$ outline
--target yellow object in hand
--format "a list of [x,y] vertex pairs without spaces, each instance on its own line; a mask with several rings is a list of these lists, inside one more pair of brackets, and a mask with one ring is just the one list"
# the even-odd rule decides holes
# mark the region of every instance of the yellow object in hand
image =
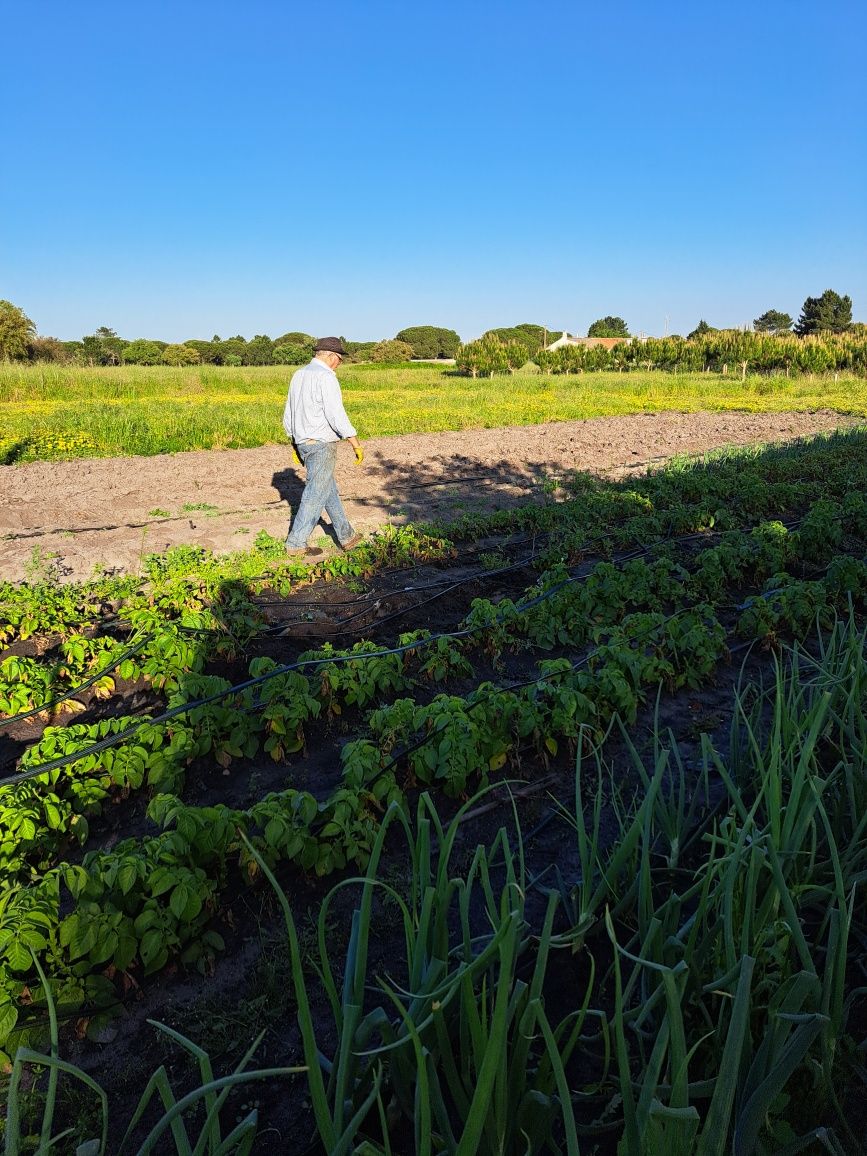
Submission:
[[292,451],[292,460],[294,465],[301,466],[302,462],[294,445],[293,444]]
[[355,448],[355,465],[361,465],[364,460],[364,453],[363,449],[360,445]]

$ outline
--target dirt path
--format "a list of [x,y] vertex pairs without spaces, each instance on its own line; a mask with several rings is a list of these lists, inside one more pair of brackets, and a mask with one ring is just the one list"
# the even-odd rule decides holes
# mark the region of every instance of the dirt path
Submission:
[[[274,445],[248,450],[200,451],[155,457],[99,459],[0,467],[0,579],[21,580],[27,575],[35,547],[54,558],[64,578],[83,580],[99,565],[110,571],[138,571],[143,555],[186,542],[218,551],[244,548],[261,528],[282,538],[303,486],[303,471],[291,467],[287,447]],[[458,516],[467,511],[495,509],[542,496],[544,479],[576,468],[618,476],[638,471],[669,456],[725,446],[786,440],[855,423],[832,411],[810,413],[747,414],[737,413],[648,414],[518,427],[372,439],[365,444],[366,462],[358,469],[347,446],[341,447],[337,479],[350,519],[358,530],[370,531],[383,524]]]

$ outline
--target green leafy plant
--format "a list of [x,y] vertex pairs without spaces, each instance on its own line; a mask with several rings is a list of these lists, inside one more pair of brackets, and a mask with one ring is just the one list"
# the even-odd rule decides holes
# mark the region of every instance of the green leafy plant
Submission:
[[[263,1036],[259,1035],[230,1075],[216,1078],[210,1056],[179,1032],[155,1021],[149,1021],[156,1029],[178,1045],[198,1063],[200,1085],[179,1098],[173,1090],[166,1067],[161,1065],[150,1077],[116,1151],[117,1156],[145,1156],[172,1151],[178,1156],[246,1156],[250,1153],[258,1130],[258,1113],[255,1108],[230,1128],[221,1117],[231,1090],[252,1081],[298,1075],[306,1070],[302,1066],[247,1070]],[[107,1094],[88,1073],[60,1058],[58,1019],[45,977],[36,960],[42,983],[46,985],[51,1051],[45,1055],[23,1047],[16,1053],[9,1082],[6,1109],[5,1151],[8,1156],[19,1156],[25,1151],[21,1123],[21,1086],[25,1069],[30,1066],[49,1070],[48,1088],[42,1113],[38,1152],[46,1152],[72,1135],[71,1126],[53,1135],[58,1103],[58,1082],[62,1076],[75,1080],[91,1093],[99,1105],[100,1135],[77,1144],[76,1156],[109,1156],[109,1102]],[[153,1102],[159,1100],[164,1110],[139,1143],[134,1141],[136,1131]],[[204,1106],[205,1118],[200,1125],[189,1118]]]
[[[542,995],[557,896],[549,900],[530,984],[519,978],[520,959],[529,947],[522,897],[526,888],[520,861],[502,830],[489,849],[478,847],[465,878],[451,877],[450,862],[465,806],[444,829],[428,796],[421,797],[414,830],[395,808],[387,813],[372,853],[367,877],[340,885],[324,901],[319,918],[319,972],[337,1032],[332,1059],[320,1052],[295,921],[285,895],[262,861],[283,910],[289,940],[312,1105],[321,1142],[329,1152],[391,1152],[401,1125],[390,1119],[386,1105],[393,1096],[420,1153],[499,1151],[545,1151],[556,1124],[565,1126],[569,1154],[579,1151],[564,1065],[578,1041],[588,1010],[593,973],[581,1008],[553,1028],[545,1013]],[[403,923],[407,949],[405,980],[379,978],[380,1000],[365,1013],[369,948],[375,925],[374,894],[389,896]],[[361,889],[360,904],[354,913],[342,988],[338,989],[327,942],[328,910],[339,888],[356,883]],[[404,830],[413,869],[407,898],[376,876],[386,832],[396,819]],[[476,895],[486,914],[487,930],[479,936],[472,928]],[[495,885],[490,864],[499,855],[504,857],[505,879]],[[453,947],[452,922],[460,929]]]

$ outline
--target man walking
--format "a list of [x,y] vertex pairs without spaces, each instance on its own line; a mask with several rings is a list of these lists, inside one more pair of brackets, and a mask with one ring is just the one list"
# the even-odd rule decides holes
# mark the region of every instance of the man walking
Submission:
[[363,463],[363,450],[343,406],[341,390],[335,371],[347,353],[338,337],[325,337],[317,341],[312,362],[295,372],[292,378],[283,417],[283,425],[306,469],[306,484],[286,541],[287,554],[294,555],[320,556],[324,551],[307,547],[307,541],[325,508],[341,546],[345,551],[358,544],[362,536],[354,531],[345,513],[334,479],[338,441],[345,438],[355,450],[356,465]]

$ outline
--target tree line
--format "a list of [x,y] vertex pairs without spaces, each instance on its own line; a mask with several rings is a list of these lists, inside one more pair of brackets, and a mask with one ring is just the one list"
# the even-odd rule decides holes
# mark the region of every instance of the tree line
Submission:
[[[36,334],[36,327],[23,310],[8,301],[0,300],[0,359],[78,363],[89,365],[195,365],[256,366],[305,364],[313,355],[315,337],[302,331],[289,331],[275,338],[260,333],[248,340],[240,335],[224,339],[215,334],[210,340],[191,338],[175,344],[152,338],[124,339],[106,325],[74,342]],[[516,326],[491,329],[475,341],[464,344],[455,330],[430,325],[414,326],[399,331],[394,337],[376,342],[343,340],[352,360],[391,363],[413,360],[456,360],[465,372],[488,374],[513,370],[534,361],[542,368],[572,364],[586,355],[546,349],[564,330],[525,322]],[[788,313],[771,308],[752,322],[755,335],[807,337],[827,333],[838,334],[860,329],[852,324],[852,299],[829,289],[819,296],[806,298],[797,324]],[[609,314],[591,323],[586,336],[629,339],[630,333],[624,318]],[[645,346],[652,340],[694,341],[712,334],[734,332],[715,328],[702,319],[685,339],[676,334],[669,339],[641,339]],[[595,354],[596,360],[620,363],[625,355],[606,351]],[[786,355],[792,365],[799,360]]]
[[735,330],[712,330],[689,337],[643,338],[619,342],[610,348],[603,345],[568,344],[556,349],[540,349],[528,360],[524,345],[512,340],[504,341],[493,333],[461,347],[455,364],[459,371],[471,377],[491,377],[496,374],[522,372],[565,374],[597,371],[658,370],[673,372],[730,372],[745,377],[747,372],[763,374],[844,373],[867,376],[867,326],[862,325],[840,335],[829,332],[801,337],[791,333],[782,334]]
[[852,322],[852,299],[829,289],[818,297],[807,297],[797,323],[786,313],[772,308],[753,320],[753,330],[716,329],[703,319],[686,337],[676,334],[663,338],[631,338],[624,318],[609,315],[591,324],[586,337],[620,339],[615,346],[568,344],[552,350],[538,327],[530,325],[490,330],[478,339],[461,346],[456,357],[457,370],[473,377],[515,372],[522,368],[531,372],[562,373],[640,368],[686,372],[739,369],[743,377],[747,371],[766,373],[838,372],[867,373],[867,325]]
[[[201,364],[237,366],[299,365],[311,360],[317,338],[302,331],[289,331],[275,338],[260,333],[248,340],[239,334],[225,339],[216,334],[209,340],[191,338],[177,344],[151,338],[123,339],[114,329],[104,326],[78,340],[62,341],[54,337],[38,335],[34,324],[24,311],[8,301],[0,300],[0,359],[74,363],[90,365],[119,365],[123,364],[179,366]],[[397,362],[414,359],[453,359],[462,342],[454,330],[432,326],[417,326],[402,330],[389,340],[360,342],[341,338],[353,361]]]

